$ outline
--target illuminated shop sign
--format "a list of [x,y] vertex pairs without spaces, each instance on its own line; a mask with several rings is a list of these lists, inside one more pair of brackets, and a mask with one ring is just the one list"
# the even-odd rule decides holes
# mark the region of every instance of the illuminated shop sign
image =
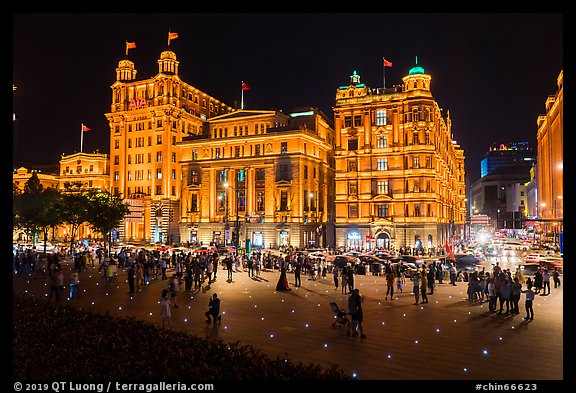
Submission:
[[357,232],[349,232],[347,236],[349,240],[361,240],[361,235]]

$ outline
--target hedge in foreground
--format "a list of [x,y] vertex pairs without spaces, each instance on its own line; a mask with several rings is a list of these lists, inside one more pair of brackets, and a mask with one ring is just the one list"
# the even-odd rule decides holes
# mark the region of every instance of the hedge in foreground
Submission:
[[231,380],[344,380],[351,379],[335,366],[330,369],[324,369],[316,364],[292,364],[289,359],[278,357],[274,360],[252,346],[209,340],[175,330],[164,330],[152,324],[130,317],[124,318],[77,309],[69,305],[55,305],[28,295],[13,293],[13,377],[17,380],[50,380],[55,378],[87,381],[110,380],[154,381],[163,380],[189,380],[208,381]]

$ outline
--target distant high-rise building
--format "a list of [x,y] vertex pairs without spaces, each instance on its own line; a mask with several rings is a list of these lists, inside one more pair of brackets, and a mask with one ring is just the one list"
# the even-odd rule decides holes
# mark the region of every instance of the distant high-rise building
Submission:
[[530,166],[536,163],[537,153],[530,147],[528,142],[522,142],[511,142],[507,144],[493,144],[485,155],[481,162],[481,177],[487,176],[490,173],[497,168],[515,166]]

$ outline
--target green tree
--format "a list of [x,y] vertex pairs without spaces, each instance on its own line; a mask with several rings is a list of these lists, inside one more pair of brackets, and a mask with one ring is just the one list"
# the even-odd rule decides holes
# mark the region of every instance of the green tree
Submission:
[[34,237],[34,244],[36,234],[39,230],[39,227],[37,219],[40,214],[43,207],[41,201],[44,188],[40,182],[36,172],[32,172],[31,176],[26,183],[23,192],[16,192],[17,187],[13,187],[13,225],[17,228],[24,229],[27,234]]
[[62,216],[63,218],[62,222],[69,224],[71,227],[71,245],[70,250],[73,255],[74,252],[74,239],[80,225],[86,222],[88,214],[90,202],[85,192],[81,192],[78,187],[70,186],[65,186],[65,190],[62,195]]
[[49,230],[63,223],[63,213],[64,209],[62,195],[56,188],[48,188],[43,190],[39,201],[41,209],[39,211],[36,217],[37,228],[44,234],[44,248],[43,253],[46,254],[46,244]]
[[[122,220],[129,212],[128,206],[119,195],[113,195],[106,191],[91,190],[85,195],[90,203],[86,218],[89,225],[97,232],[101,233],[104,239],[104,248],[106,248],[107,240],[110,236],[113,229],[119,226]],[[108,254],[110,254],[110,242],[108,242]]]

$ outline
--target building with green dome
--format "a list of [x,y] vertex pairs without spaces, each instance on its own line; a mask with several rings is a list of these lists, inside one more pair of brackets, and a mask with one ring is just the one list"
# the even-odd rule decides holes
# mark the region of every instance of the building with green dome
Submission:
[[396,85],[391,88],[373,88],[362,82],[359,73],[355,71],[350,77],[350,83],[337,89],[334,109],[335,149],[335,218],[336,246],[348,249],[372,249],[376,247],[399,250],[403,248],[422,249],[443,247],[446,241],[455,243],[463,237],[466,214],[464,152],[457,143],[448,111],[441,109],[431,93],[431,78],[417,62],[402,79],[402,85]]

